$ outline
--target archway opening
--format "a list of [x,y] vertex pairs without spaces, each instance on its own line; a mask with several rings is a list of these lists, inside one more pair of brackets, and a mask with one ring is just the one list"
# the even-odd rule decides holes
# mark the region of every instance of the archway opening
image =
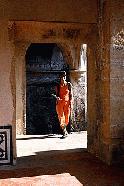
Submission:
[[57,134],[61,133],[58,118],[56,111],[56,98],[52,95],[56,95],[55,89],[60,80],[59,78],[60,74],[64,71],[69,72],[69,67],[64,58],[62,52],[58,46],[54,43],[48,43],[36,44],[32,43],[28,49],[26,55],[26,134],[32,135],[47,134]]
[[[69,64],[70,64],[63,52],[62,47],[61,48],[55,43],[32,43],[29,47],[26,52],[25,58],[26,84],[24,92],[26,92],[25,96],[26,113],[24,110],[24,120],[27,122],[24,122],[25,134],[27,135],[17,135],[17,157],[37,155],[38,152],[43,151],[58,151],[78,149],[87,148],[87,133],[82,126],[84,126],[83,120],[81,118],[84,113],[82,105],[82,92],[80,92],[80,96],[78,98],[79,89],[82,89],[82,78],[84,83],[84,77],[78,78],[76,75],[76,79],[73,77],[77,71],[72,68]],[[74,94],[77,96],[75,100],[76,102],[74,111],[70,118],[70,122],[67,129],[69,133],[69,137],[62,141],[61,136],[62,131],[61,130],[56,111],[56,100],[54,96],[55,90],[56,85],[60,83],[60,76],[63,71],[67,71],[67,80],[72,82]],[[82,74],[81,69],[79,69],[78,72],[78,75]],[[79,88],[80,82],[81,79],[81,86]],[[77,111],[77,105],[79,109]]]

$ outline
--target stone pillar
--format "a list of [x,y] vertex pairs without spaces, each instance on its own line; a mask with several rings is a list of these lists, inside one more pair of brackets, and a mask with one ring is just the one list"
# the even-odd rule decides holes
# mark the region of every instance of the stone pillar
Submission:
[[111,104],[110,116],[111,126],[110,124],[111,138],[111,159],[112,163],[122,163],[124,156],[124,13],[123,15],[124,9],[124,4],[123,0],[113,0],[115,1],[111,1],[111,23],[110,27],[111,35],[111,40],[110,61],[110,66],[111,70],[110,77],[110,106]]
[[97,136],[96,140],[97,146],[97,156],[103,161],[109,164],[111,163],[111,152],[110,148],[111,144],[110,131],[110,49],[109,51],[110,43],[110,29],[109,31],[110,25],[110,18],[108,4],[110,3],[107,1],[100,1],[99,8],[98,26],[99,32],[99,38],[96,47],[96,54],[97,58],[96,63],[96,101],[95,100],[96,108],[96,120],[95,129]]
[[25,134],[26,118],[26,73],[25,60],[26,50],[29,45],[27,43],[17,42],[15,44],[15,54],[16,72],[16,132],[18,135],[21,134]]
[[[99,37],[98,53],[99,53],[98,59],[99,59],[97,74],[99,75],[97,84],[99,88],[98,93],[98,100],[96,101],[98,110],[97,111],[97,118],[95,127],[98,135],[97,141],[98,147],[98,157],[109,164],[121,162],[121,158],[123,157],[124,149],[124,118],[124,104],[123,99],[124,101],[123,81],[124,75],[123,71],[124,45],[124,39],[123,28],[124,24],[123,19],[123,0],[117,1],[118,0],[106,1],[108,0],[103,1],[101,0],[99,6]],[[93,151],[94,153],[94,148]]]
[[123,158],[124,148],[124,142],[123,144],[124,138],[124,104],[123,99],[124,101],[123,81],[124,75],[123,71],[124,45],[124,38],[123,29],[124,25],[123,18],[123,0],[118,1],[116,0],[109,1],[105,0],[106,1],[101,1],[100,8],[101,12],[99,29],[100,37],[100,57],[99,55],[100,63],[99,69],[100,71],[100,94],[101,102],[100,106],[102,113],[99,124],[100,124],[100,130],[99,134],[100,140],[99,155],[101,159],[109,164],[117,163],[121,162],[121,158]]
[[85,115],[86,117],[85,113],[86,103],[86,94],[85,96],[86,92],[85,81],[86,76],[84,71],[76,70],[71,70],[70,73],[70,77],[71,81],[73,88],[72,86],[73,92],[73,110],[71,119],[72,123],[72,126],[75,132],[76,131],[86,130],[86,120]]
[[97,103],[98,99],[97,95],[98,89],[97,83],[99,82],[96,82],[97,78],[95,77],[97,77],[96,56],[95,54],[96,44],[94,46],[91,42],[88,46],[87,56],[88,60],[87,64],[87,80],[88,78],[87,85],[87,113],[88,113],[87,117],[88,129],[87,127],[88,136],[87,141],[88,139],[88,151],[94,154],[96,155],[94,156],[98,156],[99,146],[99,134],[97,122],[97,111],[98,113],[97,107]]

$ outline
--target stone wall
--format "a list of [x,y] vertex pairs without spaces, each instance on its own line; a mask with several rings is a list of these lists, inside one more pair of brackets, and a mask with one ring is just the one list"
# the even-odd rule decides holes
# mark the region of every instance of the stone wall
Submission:
[[[1,62],[0,67],[0,74],[2,75],[0,79],[0,88],[1,86],[0,93],[0,97],[3,99],[0,99],[0,123],[1,125],[7,123],[11,123],[12,121],[13,108],[12,97],[10,81],[11,67],[11,52],[9,46],[10,48],[8,41],[8,36],[7,23],[3,21],[4,22],[0,22],[0,28],[1,26],[0,33],[0,58]],[[12,109],[9,109],[10,108]]]
[[98,147],[98,155],[102,161],[106,161],[109,165],[111,161],[110,138],[110,10],[109,1],[99,1],[99,14],[98,18],[99,38],[99,43],[97,47],[97,55],[99,62],[98,60],[97,66],[98,64],[97,73],[97,97],[96,101],[97,107],[97,122],[96,126],[98,137],[97,135]]
[[[97,73],[98,77],[98,86],[99,84],[98,97],[99,101],[97,101],[97,107],[99,111],[99,115],[97,117],[97,131],[98,137],[94,136],[97,140],[97,144],[99,144],[97,152],[99,153],[100,157],[104,162],[106,159],[109,164],[116,163],[122,161],[122,159],[124,152],[123,138],[124,134],[124,93],[123,87],[124,73],[124,67],[123,69],[124,64],[123,60],[124,56],[124,36],[123,32],[124,24],[123,19],[124,15],[123,12],[124,8],[123,1],[111,0],[113,1],[100,1],[99,8],[100,6],[99,13],[99,20],[98,24],[99,28],[99,49],[97,53],[100,62],[98,65],[98,69],[99,69]],[[122,45],[120,44],[122,41]],[[94,146],[93,152],[95,148]]]
[[70,22],[89,23],[96,23],[97,19],[97,0],[75,0],[67,0],[69,1],[64,0],[60,1],[61,0],[53,0],[55,1],[47,0],[41,0],[33,1],[35,0],[30,0],[30,4],[28,0],[21,0],[23,1],[17,0],[16,1],[10,0],[9,1],[1,0],[0,2],[0,17],[3,17],[8,19],[9,20],[30,20],[48,22]]
[[119,0],[117,1],[113,0],[115,1],[111,1],[111,28],[110,26],[111,34],[111,40],[110,61],[111,70],[110,75],[110,100],[111,106],[110,119],[111,123],[110,128],[112,141],[111,143],[112,157],[112,161],[115,162],[122,161],[122,157],[124,156],[124,0]]
[[87,129],[86,125],[87,127],[86,120],[86,98],[87,100],[86,95],[86,84],[85,86],[86,80],[86,73],[84,72],[79,71],[77,72],[77,76],[75,79],[73,75],[72,74],[73,79],[72,84],[73,82],[73,111],[71,117],[71,122],[72,130],[75,131],[80,131],[85,130]]
[[0,62],[0,126],[2,127],[10,125],[12,126],[12,133],[13,133],[12,137],[13,147],[14,145],[13,152],[13,156],[15,159],[16,155],[16,147],[15,142],[16,144],[15,137],[15,132],[16,128],[15,121],[15,86],[14,67],[14,62],[13,58],[14,54],[14,50],[13,45],[10,44],[8,34],[8,22],[3,20],[4,21],[0,21]]

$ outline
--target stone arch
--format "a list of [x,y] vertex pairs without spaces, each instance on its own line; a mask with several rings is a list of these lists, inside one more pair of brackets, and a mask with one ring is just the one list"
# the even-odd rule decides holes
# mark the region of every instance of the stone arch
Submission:
[[71,54],[71,49],[68,47],[70,46],[64,43],[57,43],[57,45],[61,50],[65,59],[66,62],[70,67],[72,70],[74,66],[73,65],[73,60]]
[[26,109],[26,134],[31,134],[29,135],[37,134],[35,135],[42,134],[57,134],[61,132],[60,129],[59,123],[56,111],[56,99],[51,95],[55,93],[55,87],[59,82],[59,78],[60,74],[63,70],[67,72],[67,73],[68,75],[69,68],[69,67],[66,61],[63,56],[63,53],[56,43],[32,43],[28,49],[26,55]]
[[[89,91],[88,100],[88,150],[98,156],[102,159],[102,156],[104,157],[104,150],[102,155],[100,153],[100,146],[103,150],[101,140],[103,140],[100,131],[104,135],[104,139],[106,140],[106,131],[102,121],[101,121],[96,117],[99,113],[99,107],[102,107],[99,99],[100,95],[103,102],[103,97],[100,93],[99,87],[103,88],[106,86],[100,81],[98,81],[97,77],[102,75],[102,73],[99,69],[99,61],[100,57],[97,51],[95,51],[94,46],[98,47],[97,32],[98,34],[97,25],[89,25],[83,24],[83,28],[81,24],[71,24],[67,25],[63,23],[62,24],[56,23],[51,24],[39,22],[29,22],[20,21],[15,24],[17,29],[16,30],[14,39],[16,64],[16,75],[20,78],[17,90],[16,90],[20,95],[18,105],[22,106],[22,111],[20,121],[23,129],[23,110],[24,100],[23,92],[25,86],[24,82],[25,76],[25,54],[26,50],[31,43],[59,43],[66,51],[66,45],[68,48],[68,52],[64,55],[68,58],[72,68],[73,74],[71,71],[71,75],[76,78],[79,73],[78,69],[79,65],[79,55],[80,43],[84,43],[89,45],[88,50],[88,93]],[[107,112],[106,122],[104,122],[109,128],[108,114]],[[109,143],[105,141],[104,149],[109,148]],[[68,37],[70,32],[74,31],[70,38]],[[56,31],[51,33],[51,28]],[[98,100],[98,104],[96,104],[96,100]],[[109,158],[106,157],[107,162]],[[85,29],[83,29],[84,27],[85,25]],[[95,33],[94,31],[95,28]],[[20,64],[20,69],[19,67]],[[108,94],[107,97],[108,99]]]
[[[26,53],[32,42],[16,42],[15,45],[15,54],[16,72],[16,108],[16,133],[19,134],[25,134],[26,128],[26,61],[25,59]],[[56,42],[56,40],[53,42],[56,43],[58,47],[59,47],[62,52],[65,59],[65,61],[72,69],[73,67],[73,61],[71,57],[71,52],[69,46],[66,44]],[[37,43],[44,43],[42,40]],[[51,41],[47,42],[45,43],[51,43]]]

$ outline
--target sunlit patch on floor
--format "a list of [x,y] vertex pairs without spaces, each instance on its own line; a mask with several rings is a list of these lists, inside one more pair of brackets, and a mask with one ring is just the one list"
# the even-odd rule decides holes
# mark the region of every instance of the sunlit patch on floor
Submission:
[[75,176],[72,176],[68,173],[61,173],[63,174],[50,175],[46,175],[30,177],[15,178],[3,179],[0,180],[0,186],[5,185],[3,186],[8,186],[10,185],[15,186],[19,185],[18,186],[24,185],[22,186],[44,186],[48,185],[59,186],[57,185],[61,186],[65,185],[66,186],[82,186],[82,185]]
[[79,132],[75,132],[71,134],[69,134],[67,138],[63,139],[61,139],[61,135],[37,135],[39,136],[33,135],[25,135],[27,136],[21,135],[17,136],[17,157],[21,157],[26,156],[35,155],[38,153],[36,152],[46,151],[61,150],[78,149],[83,148],[87,148],[87,133],[86,131],[83,131]]

